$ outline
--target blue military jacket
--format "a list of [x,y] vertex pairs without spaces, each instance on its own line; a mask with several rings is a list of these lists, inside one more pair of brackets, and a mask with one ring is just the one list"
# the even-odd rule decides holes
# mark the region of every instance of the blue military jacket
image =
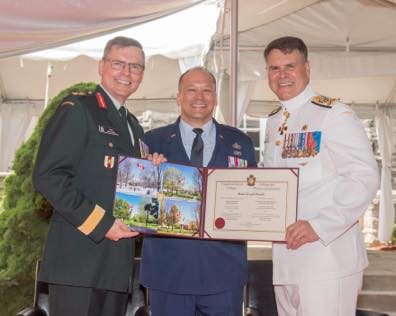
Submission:
[[[140,274],[140,280],[143,285],[149,288],[179,294],[208,294],[217,293],[243,286],[246,282],[247,276],[246,242],[230,241],[196,240],[191,239],[159,237],[144,237],[142,253],[142,262]],[[216,143],[213,154],[207,167],[229,167],[228,158],[229,156],[247,160],[249,167],[256,167],[254,148],[252,141],[247,135],[235,128],[219,124],[214,120],[216,128]],[[152,130],[145,134],[144,139],[151,152],[163,153],[169,162],[180,163],[191,163],[182,142],[179,126],[180,118],[173,124]]]

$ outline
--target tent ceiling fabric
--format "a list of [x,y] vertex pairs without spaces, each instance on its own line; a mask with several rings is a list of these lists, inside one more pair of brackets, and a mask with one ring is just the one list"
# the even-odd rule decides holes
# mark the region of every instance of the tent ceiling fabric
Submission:
[[198,0],[152,0],[148,1],[130,0],[50,0],[37,0],[33,1],[13,0],[13,1],[0,1],[0,58],[17,55],[61,45],[67,42],[69,43],[106,33],[116,29],[121,29],[179,11],[202,1]]
[[[293,0],[249,0],[248,2],[241,0],[239,0],[238,13],[238,28],[239,32],[246,31],[259,25],[264,25],[297,11],[321,0],[301,0],[297,1]],[[224,33],[229,35],[230,31],[229,25],[227,25]]]
[[243,46],[265,46],[269,40],[288,34],[292,36],[302,36],[311,50],[348,52],[349,51],[387,51],[396,52],[396,46],[396,8],[396,4],[387,1],[367,0],[325,0],[310,5],[269,23],[262,24],[240,33],[239,44]]
[[[211,36],[215,33],[217,21],[221,7],[222,0],[206,0],[196,5],[163,17],[153,20],[148,23],[144,23],[118,31],[112,32],[108,34],[66,45],[25,55],[22,58],[34,59],[55,60],[68,60],[83,55],[96,59],[102,58],[103,49],[107,41],[116,36],[123,36],[132,37],[140,41],[144,48],[146,56],[150,56],[158,54],[166,56],[173,59],[204,55],[208,49],[210,42]],[[205,17],[205,23],[202,23],[202,17]]]
[[[339,97],[345,102],[366,103],[384,102],[388,97],[396,80],[396,18],[396,0],[324,0],[320,1],[310,0],[299,1],[287,0],[278,1],[272,0],[251,0],[248,7],[243,1],[239,1],[239,11],[240,27],[238,43],[239,47],[238,78],[239,82],[257,81],[252,100],[277,100],[269,90],[266,83],[266,67],[263,55],[264,48],[273,39],[287,35],[301,37],[308,46],[312,72],[312,83],[315,89],[328,96]],[[216,64],[228,65],[229,36],[225,30],[222,38],[217,34],[215,48]],[[220,55],[222,63],[218,62]]]

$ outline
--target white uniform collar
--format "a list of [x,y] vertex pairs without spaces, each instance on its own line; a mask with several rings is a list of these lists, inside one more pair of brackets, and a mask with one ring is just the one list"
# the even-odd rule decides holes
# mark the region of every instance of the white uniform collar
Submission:
[[305,89],[298,95],[294,97],[291,99],[284,101],[280,101],[281,104],[283,109],[287,109],[287,111],[292,112],[297,109],[301,106],[308,102],[312,97],[316,95],[312,88],[308,85],[307,85]]

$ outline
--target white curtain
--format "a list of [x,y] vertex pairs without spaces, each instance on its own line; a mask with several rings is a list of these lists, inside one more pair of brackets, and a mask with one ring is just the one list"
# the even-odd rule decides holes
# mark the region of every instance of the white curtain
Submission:
[[385,107],[378,108],[376,112],[375,121],[376,129],[378,137],[379,151],[381,155],[382,164],[381,179],[379,213],[378,238],[380,241],[387,242],[392,239],[392,233],[395,215],[395,210],[392,201],[392,174],[391,163],[393,150],[395,145],[395,141],[392,130],[392,119],[390,113],[390,107],[384,106]]
[[[253,52],[244,52],[239,55],[238,72],[237,95],[237,107],[236,111],[237,115],[237,127],[241,122],[244,115],[247,111],[248,106],[254,93],[257,82],[264,74],[263,69],[265,70],[264,62],[262,57]],[[235,110],[230,108],[229,93],[230,76],[228,69],[222,69],[217,76],[218,80],[218,89],[219,95],[218,104],[218,108],[216,112],[216,119],[223,123],[230,124],[233,111]],[[211,58],[212,68],[216,68],[215,64],[229,64],[228,56],[218,57],[220,56],[212,54]],[[215,60],[223,58],[225,59],[221,62]],[[252,63],[253,60],[258,63]],[[245,61],[250,61],[249,63],[245,63]]]
[[7,172],[11,171],[13,158],[16,150],[31,134],[38,120],[38,118],[42,110],[42,104],[27,104],[25,101],[18,104],[14,103],[4,103],[0,104],[0,172]]
[[230,122],[232,116],[230,107],[229,102],[229,89],[230,77],[226,70],[222,70],[217,76],[218,105],[217,106],[215,116],[216,120],[222,123],[226,124]]
[[182,74],[189,69],[198,66],[203,66],[203,57],[202,55],[200,56],[192,56],[183,58],[179,58],[178,60],[180,71],[181,75]]
[[239,81],[238,83],[237,108],[237,124],[238,126],[241,122],[245,113],[247,112],[247,109],[254,91],[256,84],[256,80],[251,80],[249,81]]

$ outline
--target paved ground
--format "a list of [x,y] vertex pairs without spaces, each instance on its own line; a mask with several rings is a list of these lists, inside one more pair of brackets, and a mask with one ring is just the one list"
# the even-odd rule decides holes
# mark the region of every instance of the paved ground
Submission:
[[[360,306],[367,308],[371,307],[378,310],[384,309],[380,307],[387,306],[389,316],[396,316],[396,249],[390,250],[376,250],[368,249],[369,266],[365,271],[364,288],[359,298]],[[248,256],[249,260],[257,260],[262,259],[267,260],[271,259],[271,244],[263,242],[249,242],[248,249]]]
[[396,275],[396,249],[392,250],[368,250],[369,265],[365,272],[369,274],[390,275]]

